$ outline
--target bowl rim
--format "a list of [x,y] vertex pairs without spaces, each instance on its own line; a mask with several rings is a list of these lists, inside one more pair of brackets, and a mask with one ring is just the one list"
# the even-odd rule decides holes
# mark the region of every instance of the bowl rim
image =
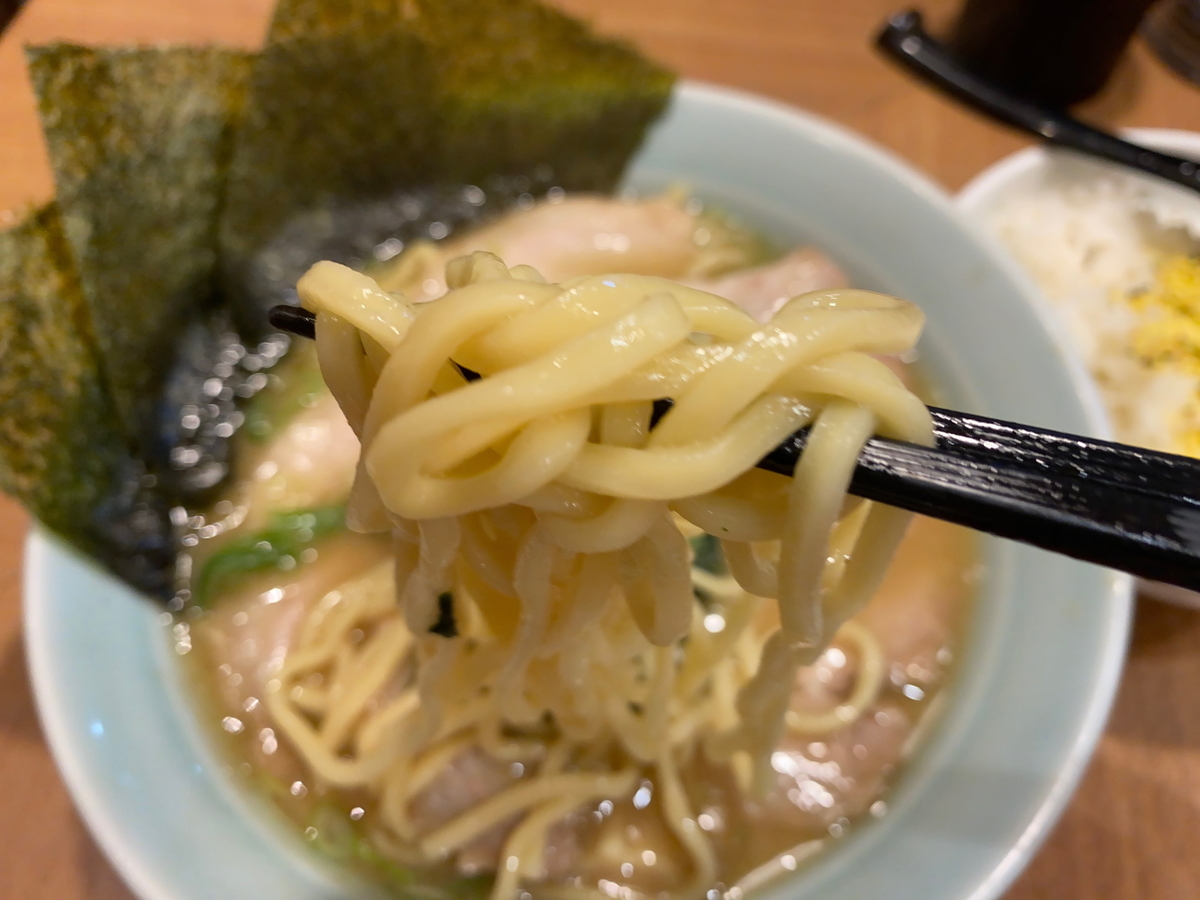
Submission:
[[56,674],[51,650],[50,623],[44,614],[48,605],[40,599],[47,596],[46,575],[56,549],[70,551],[60,539],[32,518],[24,549],[22,597],[24,650],[39,722],[58,772],[66,786],[75,810],[111,864],[135,895],[150,900],[186,900],[167,885],[154,878],[142,864],[139,849],[115,818],[113,807],[99,794],[98,787],[88,775],[84,763],[84,751],[73,737],[66,707],[52,700],[56,695]]
[[[25,650],[40,721],[56,764],[80,814],[93,836],[133,891],[147,900],[186,900],[187,896],[151,874],[135,837],[124,832],[111,807],[88,776],[84,762],[87,749],[73,734],[66,709],[58,701],[47,596],[50,568],[65,546],[36,524],[30,529],[25,548],[23,594]],[[1005,890],[1037,850],[1064,809],[1082,775],[1104,727],[1119,682],[1130,622],[1133,579],[1114,573],[1109,583],[1110,618],[1106,641],[1096,649],[1098,677],[1080,707],[1083,714],[1057,770],[1044,787],[1033,816],[996,865],[968,895],[971,900],[993,900]],[[938,185],[897,156],[847,128],[781,102],[726,87],[685,80],[676,85],[677,93],[778,121],[802,124],[814,137],[866,160],[948,215],[979,243],[992,246],[994,262],[1019,281],[1026,281],[1015,264],[995,249],[994,242]],[[1096,392],[1074,352],[1065,344],[1068,375],[1085,416],[1095,433],[1107,434],[1107,418]],[[1029,299],[1037,295],[1025,290],[1026,301],[1044,323],[1044,312]]]

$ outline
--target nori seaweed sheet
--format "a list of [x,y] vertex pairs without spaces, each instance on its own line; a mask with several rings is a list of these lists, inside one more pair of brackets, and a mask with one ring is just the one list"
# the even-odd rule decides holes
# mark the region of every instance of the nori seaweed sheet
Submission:
[[42,522],[137,588],[156,597],[172,596],[176,546],[171,507],[197,508],[229,469],[229,437],[253,374],[273,364],[287,347],[263,332],[267,297],[255,297],[255,284],[288,277],[264,249],[288,240],[287,271],[317,261],[290,257],[341,246],[351,263],[390,234],[406,241],[435,224],[443,232],[555,185],[574,190],[609,190],[669,96],[673,77],[620,43],[594,37],[577,21],[528,0],[282,0],[260,55],[210,48],[89,49],[61,44],[29,51],[58,188],[59,200],[0,237],[0,426],[8,435],[0,453],[0,486],[21,500]]
[[[583,22],[533,0],[359,0],[339,5],[317,0],[286,0],[278,6],[269,37],[270,46],[323,34],[366,33],[373,27],[418,35],[420,45],[405,44],[415,63],[432,69],[422,73],[421,87],[432,87],[436,122],[428,132],[426,97],[421,97],[420,116],[399,116],[400,128],[425,151],[426,172],[441,182],[455,184],[478,182],[492,175],[532,177],[540,169],[553,171],[552,182],[568,190],[611,191],[649,124],[664,110],[674,83],[673,73],[647,60],[625,42],[597,37]],[[379,93],[377,81],[368,90],[379,94],[375,101],[397,110],[406,98],[388,91]],[[392,164],[401,169],[412,161],[408,155],[396,153]],[[386,179],[367,186],[377,196]],[[403,171],[387,173],[397,183],[403,183]]]
[[[223,285],[232,298],[243,299],[253,259],[286,222],[304,212],[330,207],[337,202],[382,196],[430,178],[435,118],[429,61],[424,43],[396,25],[403,19],[402,0],[357,0],[343,3],[284,0],[278,5],[268,38],[251,76],[244,121],[237,139],[229,174],[221,231]],[[242,306],[243,328],[262,328],[262,304]]]
[[213,295],[216,260],[216,222],[234,126],[240,111],[250,55],[232,50],[193,47],[95,49],[64,44],[28,48],[27,54],[56,181],[58,206],[93,324],[104,373],[128,438],[144,443],[154,418],[154,404],[181,329]]
[[650,124],[664,111],[675,77],[620,41],[597,37],[583,22],[531,0],[489,0],[489,15],[478,15],[476,0],[413,0],[408,24],[430,45],[440,103],[438,177],[451,183],[478,182],[493,174],[535,176],[571,191],[611,191]]
[[164,597],[169,591],[173,552],[164,504],[154,495],[143,466],[130,452],[100,370],[80,283],[72,263],[58,210],[52,203],[0,236],[0,417],[5,437],[0,446],[0,487],[23,503],[43,523],[141,590]]
[[0,373],[0,411],[6,424],[2,476],[6,490],[16,495],[49,526],[64,531],[83,513],[85,518],[108,492],[115,466],[129,454],[117,429],[109,394],[99,379],[79,282],[70,261],[57,208],[51,204],[0,237],[0,353],[5,365]]
[[666,108],[674,77],[621,43],[595,37],[581,22],[529,0],[368,0],[283,0],[276,10],[265,48],[251,76],[245,122],[237,141],[221,226],[223,282],[232,295],[242,295],[246,329],[259,322],[276,297],[246,298],[260,279],[254,270],[256,258],[288,224],[303,216],[314,230],[329,230],[322,222],[357,202],[375,201],[433,184],[452,186],[486,182],[490,176],[523,177],[545,189],[557,185],[569,190],[611,191],[651,122]]

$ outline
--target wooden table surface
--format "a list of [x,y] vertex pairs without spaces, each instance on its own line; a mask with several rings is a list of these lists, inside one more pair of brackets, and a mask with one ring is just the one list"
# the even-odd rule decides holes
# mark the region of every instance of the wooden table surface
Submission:
[[[888,147],[954,191],[979,170],[1025,143],[919,89],[874,57],[868,37],[899,0],[560,0],[563,7],[592,19],[602,30],[631,37],[647,52],[685,75],[755,91],[835,119]],[[1110,723],[1081,787],[1048,842],[1008,895],[1009,900],[1136,900],[1182,900],[1200,894],[1200,615],[1143,601],[1138,612],[1128,666]],[[14,504],[0,497],[0,899],[15,900],[130,900],[131,896],[81,824],[48,756],[31,696],[20,635],[21,551],[27,518]],[[57,39],[94,43],[182,41],[215,41],[251,47],[261,40],[272,0],[32,0],[0,41],[0,226],[53,191],[21,54],[21,44]],[[1200,92],[1173,76],[1137,44],[1105,92],[1084,113],[1110,126],[1143,125],[1200,130]],[[932,23],[944,22],[956,6],[954,0],[926,0]]]

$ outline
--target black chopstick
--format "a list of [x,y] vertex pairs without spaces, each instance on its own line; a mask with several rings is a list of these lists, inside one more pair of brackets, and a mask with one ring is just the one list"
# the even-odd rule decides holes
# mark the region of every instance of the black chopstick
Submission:
[[890,16],[876,37],[876,46],[895,62],[930,85],[974,110],[1013,128],[1051,144],[1130,167],[1200,192],[1200,166],[1196,162],[1132,143],[1082,122],[1063,111],[1049,108],[1017,96],[969,70],[945,47],[925,31],[921,14],[914,9]]
[[316,319],[315,314],[301,307],[292,305],[277,305],[268,310],[268,318],[271,325],[282,331],[311,340],[315,340],[316,334]]
[[1200,489],[1200,460],[1086,437],[1027,426],[954,411],[931,408],[939,447],[951,450],[958,456],[993,462],[1002,459],[1049,476],[1102,481],[1114,486],[1173,497]]
[[[1004,455],[960,454],[954,442],[938,429],[935,449],[876,437],[869,441],[861,454],[849,490],[856,495],[1150,579],[1200,590],[1200,504],[1195,495],[1173,494],[1151,477],[1147,488],[1109,476],[1111,471],[1093,464],[1082,466],[1085,476],[1063,473],[1073,467],[1073,451],[1038,458],[1046,466],[1029,467]],[[799,453],[774,451],[759,465],[787,475]],[[1125,457],[1130,470],[1149,457],[1146,451],[1109,444],[1113,458]]]
[[[1200,460],[932,407],[937,446],[926,447],[880,437],[870,439],[861,454],[849,489],[852,494],[1157,581],[1200,590]],[[758,467],[790,476],[807,438],[806,428],[793,435],[758,463]],[[297,307],[274,307],[269,317],[273,326],[310,339],[315,334],[314,315]],[[671,407],[669,399],[655,402],[654,423]]]

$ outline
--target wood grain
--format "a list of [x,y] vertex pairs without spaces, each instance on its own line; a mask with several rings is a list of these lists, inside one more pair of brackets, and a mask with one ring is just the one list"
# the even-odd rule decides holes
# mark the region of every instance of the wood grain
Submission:
[[[559,0],[565,8],[593,20],[602,30],[625,36],[685,75],[755,91],[833,118],[891,149],[953,191],[978,171],[1025,142],[919,89],[880,61],[869,48],[869,36],[900,0]],[[1200,825],[1200,615],[1147,602],[1140,605],[1127,671],[1109,727],[1074,800],[1043,849],[1009,893],[1008,900],[1174,900],[1200,896],[1200,854],[1193,852]],[[0,898],[32,900],[131,900],[129,894],[81,825],[53,768],[31,701],[19,631],[20,557],[26,518],[13,503],[0,499]],[[261,40],[271,0],[31,0],[0,43],[0,224],[25,206],[51,197],[52,185],[23,66],[21,44],[62,38],[90,43],[182,41],[213,41],[251,47]],[[1144,125],[1200,130],[1200,92],[1173,76],[1137,44],[1104,94],[1088,105],[1083,114],[1109,126]],[[946,20],[956,5],[948,0],[929,0],[924,5],[934,24]]]

